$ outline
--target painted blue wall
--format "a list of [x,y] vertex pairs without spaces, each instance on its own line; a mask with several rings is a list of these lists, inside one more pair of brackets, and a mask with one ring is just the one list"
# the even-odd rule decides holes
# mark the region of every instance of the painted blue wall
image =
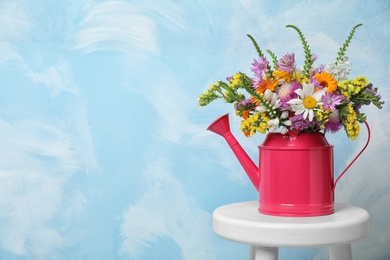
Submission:
[[[333,62],[352,25],[362,22],[364,26],[359,28],[347,52],[352,62],[352,76],[365,75],[377,86],[387,103],[390,95],[389,80],[390,1],[292,1],[281,4],[272,0],[189,1],[183,0],[136,1],[117,0],[53,1],[1,0],[0,8],[0,259],[245,259],[250,251],[248,246],[221,239],[212,232],[211,214],[216,207],[229,203],[256,199],[257,194],[223,140],[204,130],[215,118],[233,109],[220,102],[204,108],[197,107],[197,97],[212,83],[238,71],[247,72],[256,53],[245,34],[251,33],[265,49],[271,49],[280,56],[295,51],[299,63],[303,60],[301,44],[295,32],[285,28],[285,24],[296,24],[304,32],[313,51],[319,55],[319,63]],[[336,191],[336,201],[357,205],[369,211],[372,219],[372,231],[369,237],[352,245],[355,259],[390,259],[390,159],[390,119],[389,105],[382,110],[366,109],[373,136],[369,147],[340,182]],[[335,146],[335,171],[340,172],[366,142],[366,131],[362,132],[357,140],[349,141],[343,132],[328,137]],[[325,249],[283,249],[279,252],[282,259],[327,259]],[[238,130],[239,119],[232,118],[232,129],[249,153],[256,159],[256,146],[262,142],[264,135],[247,139]]]

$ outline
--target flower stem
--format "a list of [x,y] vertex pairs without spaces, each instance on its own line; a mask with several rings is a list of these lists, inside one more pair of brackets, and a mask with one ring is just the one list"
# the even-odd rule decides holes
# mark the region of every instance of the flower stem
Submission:
[[295,29],[298,33],[302,42],[304,49],[305,56],[305,60],[303,70],[303,74],[308,78],[309,78],[310,72],[312,66],[311,57],[311,52],[309,48],[309,46],[303,34],[299,28],[293,25],[286,25],[286,27]]
[[251,40],[256,49],[257,52],[259,56],[264,58],[264,55],[261,50],[255,39],[249,34],[246,35],[251,39]]
[[344,43],[342,47],[340,47],[340,49],[338,53],[338,58],[337,56],[336,61],[335,63],[337,67],[338,63],[342,60],[349,45],[352,39],[357,28],[363,25],[362,23],[359,24],[355,25],[351,30],[351,31],[348,37]]

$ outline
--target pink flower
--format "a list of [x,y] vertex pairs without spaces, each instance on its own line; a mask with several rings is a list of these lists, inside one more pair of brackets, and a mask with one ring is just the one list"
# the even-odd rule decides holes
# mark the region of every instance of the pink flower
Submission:
[[338,110],[334,110],[329,116],[329,121],[324,125],[325,127],[325,132],[329,132],[330,131],[332,133],[338,132],[341,128],[342,127],[342,123],[340,117],[339,112]]
[[258,78],[262,78],[262,74],[266,71],[268,65],[268,61],[264,58],[263,57],[259,57],[258,60],[254,59],[254,62],[250,65],[252,65],[251,69]]
[[278,63],[278,70],[281,70],[290,73],[294,72],[296,68],[295,61],[295,54],[293,53],[289,54],[287,54],[282,57]]
[[312,64],[317,60],[318,56],[317,55],[312,53],[311,56],[311,64]]
[[322,99],[323,107],[326,111],[326,109],[332,109],[330,110],[334,111],[336,110],[335,106],[341,104],[341,102],[344,98],[343,96],[339,96],[335,94],[331,94],[330,92],[326,92],[325,95],[323,95],[321,99]]
[[301,86],[298,82],[294,81],[292,82],[287,82],[282,85],[279,89],[278,94],[279,97],[282,102],[286,102],[293,98],[296,98],[297,96],[298,95],[294,92],[298,89],[302,87]]
[[317,89],[319,89],[323,88],[315,77],[311,77],[310,79],[310,83],[314,85],[315,89],[319,88]]
[[263,78],[261,77],[254,77],[256,78],[251,78],[252,82],[252,88],[256,89],[257,88],[258,88],[263,81]]

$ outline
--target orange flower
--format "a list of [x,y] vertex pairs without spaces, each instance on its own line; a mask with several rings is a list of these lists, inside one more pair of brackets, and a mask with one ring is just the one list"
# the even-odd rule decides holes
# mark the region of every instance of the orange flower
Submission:
[[319,73],[314,76],[321,86],[325,88],[325,87],[327,88],[327,92],[329,92],[331,93],[335,91],[337,87],[337,82],[332,75],[324,71],[320,72],[322,73]]
[[259,100],[253,96],[250,97],[252,103],[257,106],[260,104]]
[[242,118],[247,119],[249,116],[249,110],[244,110],[242,113]]
[[275,91],[274,90],[278,83],[276,80],[274,80],[271,82],[270,78],[267,77],[265,81],[262,81],[262,82],[259,86],[255,91],[260,94],[260,93],[264,93],[266,89],[270,89],[271,91]]
[[[278,83],[278,81],[276,80],[271,81],[267,76],[266,80],[262,81],[262,83],[255,89],[256,93],[261,94],[263,94],[267,88],[273,92]],[[251,100],[255,105],[259,105],[259,100],[257,100],[257,98],[253,96],[251,96]]]

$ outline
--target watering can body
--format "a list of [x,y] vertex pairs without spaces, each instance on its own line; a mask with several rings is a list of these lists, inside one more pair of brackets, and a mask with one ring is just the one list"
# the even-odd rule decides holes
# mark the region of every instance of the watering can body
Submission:
[[302,133],[297,135],[293,134],[268,133],[263,144],[259,147],[259,165],[258,169],[259,181],[258,185],[259,195],[259,212],[266,214],[284,216],[315,216],[332,214],[334,211],[334,171],[333,146],[329,145],[327,141],[322,133]]
[[207,129],[224,137],[250,179],[252,183],[259,193],[259,212],[266,214],[280,216],[302,217],[327,215],[334,213],[334,192],[337,182],[360,155],[368,145],[370,138],[370,131],[367,121],[368,139],[366,145],[334,182],[334,167],[333,146],[328,143],[323,133],[302,133],[296,134],[291,131],[287,134],[275,133],[268,133],[263,143],[259,148],[259,166],[255,165],[230,131],[228,113],[215,120]]

